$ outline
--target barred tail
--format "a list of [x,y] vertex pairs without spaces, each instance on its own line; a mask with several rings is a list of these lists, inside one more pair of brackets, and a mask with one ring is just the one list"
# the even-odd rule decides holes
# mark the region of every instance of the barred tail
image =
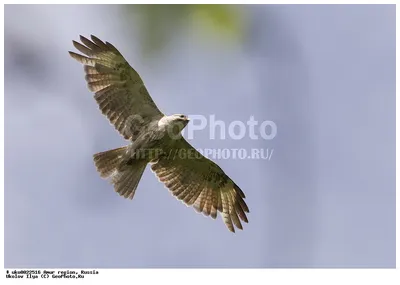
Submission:
[[101,177],[106,178],[110,177],[116,192],[120,195],[126,198],[133,199],[136,190],[143,173],[147,165],[147,161],[140,159],[127,159],[126,154],[127,146],[95,154],[94,157],[95,164],[99,173],[100,173]]
[[124,147],[123,147],[98,153],[93,156],[96,168],[102,178],[108,178],[116,169],[122,161],[126,152],[127,146],[126,146]]

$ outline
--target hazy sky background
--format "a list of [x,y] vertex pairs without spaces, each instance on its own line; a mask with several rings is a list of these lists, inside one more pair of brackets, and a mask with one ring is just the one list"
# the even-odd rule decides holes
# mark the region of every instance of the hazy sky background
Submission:
[[[164,49],[158,53],[142,54],[137,38],[141,31],[140,25],[133,25],[121,6],[15,6],[5,5],[5,267],[110,267],[115,268],[154,267],[395,267],[395,5],[356,6],[352,5],[300,6],[241,6],[248,16],[243,41],[236,45],[219,41],[217,34],[198,37],[194,26],[188,26],[173,34]],[[250,212],[243,231],[233,234],[228,231],[220,218],[215,221],[197,214],[172,196],[147,168],[133,201],[122,199],[96,172],[91,158],[94,153],[126,144],[100,112],[86,85],[82,67],[68,56],[67,50],[73,50],[72,41],[80,36],[93,34],[114,44],[142,77],[152,97],[163,112],[211,115],[228,123],[234,120],[247,121],[251,115],[260,121],[272,120],[277,124],[278,132],[274,140],[209,140],[208,130],[197,133],[192,145],[199,148],[274,148],[272,160],[217,160],[218,164],[245,191]]]

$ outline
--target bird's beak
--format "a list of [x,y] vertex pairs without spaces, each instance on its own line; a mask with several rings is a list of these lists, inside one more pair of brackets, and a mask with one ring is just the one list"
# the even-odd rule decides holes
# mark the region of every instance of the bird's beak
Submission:
[[186,117],[186,121],[188,121],[189,123],[190,119],[191,118]]

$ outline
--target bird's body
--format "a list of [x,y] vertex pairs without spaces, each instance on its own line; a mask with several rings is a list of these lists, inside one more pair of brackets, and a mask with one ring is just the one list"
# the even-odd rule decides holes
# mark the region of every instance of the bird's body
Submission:
[[139,75],[126,61],[116,48],[108,42],[103,42],[96,37],[91,36],[91,40],[81,36],[81,40],[84,45],[74,41],[74,46],[88,57],[71,52],[71,56],[83,64],[89,89],[95,93],[94,97],[103,113],[126,140],[131,141],[127,146],[95,154],[94,161],[98,171],[103,178],[110,179],[117,193],[126,198],[133,199],[134,195],[146,166],[150,163],[152,170],[177,199],[182,200],[187,206],[193,206],[197,211],[215,219],[219,210],[225,223],[230,231],[235,232],[233,225],[242,230],[241,220],[248,223],[246,213],[250,211],[244,201],[245,195],[240,189],[223,171],[219,166],[199,153],[182,137],[181,132],[190,120],[181,114],[165,116],[157,107],[150,96]]

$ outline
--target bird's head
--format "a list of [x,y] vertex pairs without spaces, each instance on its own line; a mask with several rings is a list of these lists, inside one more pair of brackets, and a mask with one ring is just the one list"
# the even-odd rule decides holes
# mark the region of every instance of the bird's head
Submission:
[[185,127],[187,124],[190,120],[186,115],[180,114],[175,114],[171,116],[170,116],[174,122],[179,122],[184,124]]
[[168,127],[168,131],[172,137],[179,136],[181,131],[184,129],[190,120],[186,115],[180,114],[173,114],[175,115],[165,116],[160,120],[160,124]]
[[175,114],[168,117],[171,117],[171,123],[180,130],[179,131],[179,132],[183,130],[189,122],[190,120],[186,115],[180,114]]

